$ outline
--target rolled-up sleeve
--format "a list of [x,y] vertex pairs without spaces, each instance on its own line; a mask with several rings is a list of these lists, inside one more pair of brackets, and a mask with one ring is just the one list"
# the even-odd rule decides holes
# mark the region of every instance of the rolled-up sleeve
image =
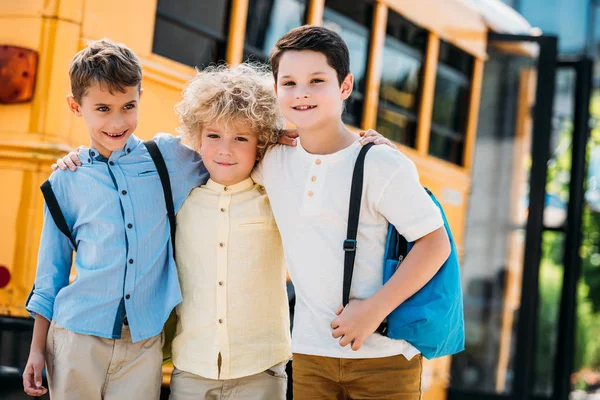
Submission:
[[36,276],[33,291],[25,307],[32,317],[39,314],[51,322],[53,316],[54,303],[58,293],[61,289],[69,284],[69,277],[72,261],[73,249],[69,239],[59,230],[54,222],[47,206],[45,204],[44,209],[44,223],[40,243]]

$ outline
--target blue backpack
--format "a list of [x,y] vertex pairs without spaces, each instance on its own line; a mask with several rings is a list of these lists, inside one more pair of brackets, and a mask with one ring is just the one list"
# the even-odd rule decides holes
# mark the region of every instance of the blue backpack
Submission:
[[[464,330],[463,299],[461,286],[459,260],[455,244],[446,217],[440,204],[430,191],[424,188],[440,210],[451,247],[451,253],[435,276],[420,290],[405,301],[391,313],[377,331],[382,334],[394,339],[405,340],[419,350],[425,358],[430,359],[458,353],[464,349]],[[348,224],[348,235],[344,244],[345,256],[343,304],[348,304],[356,247],[356,237],[358,225],[362,188],[363,184],[364,158],[371,145],[365,145],[361,150],[355,164],[351,190]],[[398,232],[391,223],[388,232],[384,260],[383,284],[387,282],[399,267],[414,243],[409,243]]]

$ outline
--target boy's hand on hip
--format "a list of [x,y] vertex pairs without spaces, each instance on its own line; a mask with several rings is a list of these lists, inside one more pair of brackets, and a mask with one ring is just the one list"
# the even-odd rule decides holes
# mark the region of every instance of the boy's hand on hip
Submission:
[[343,348],[351,343],[351,348],[355,351],[360,349],[366,338],[376,331],[383,319],[378,316],[379,314],[370,300],[362,300],[352,299],[346,307],[340,306],[336,312],[337,317],[331,322],[332,335],[335,339],[340,338],[339,343]]
[[358,134],[361,136],[360,143],[363,145],[365,145],[372,142],[376,145],[384,144],[397,150],[397,147],[388,139],[376,131],[374,130],[370,129],[366,131],[362,131]]
[[45,364],[45,355],[43,351],[37,351],[31,350],[28,361],[23,374],[23,385],[25,393],[31,396],[41,396],[47,393],[48,390],[42,386],[42,374]]
[[299,136],[298,131],[295,129],[285,129],[280,132],[280,134],[278,142],[280,144],[291,146],[296,146],[297,142],[296,138]]

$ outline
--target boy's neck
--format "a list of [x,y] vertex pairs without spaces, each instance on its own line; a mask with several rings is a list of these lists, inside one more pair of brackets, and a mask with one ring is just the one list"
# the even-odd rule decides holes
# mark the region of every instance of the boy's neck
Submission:
[[230,182],[225,183],[217,179],[211,177],[210,179],[214,182],[220,185],[225,186],[233,186],[243,182],[251,178],[251,176],[248,176],[240,180],[235,181],[234,183]]
[[302,147],[309,153],[323,155],[335,153],[349,146],[357,140],[357,136],[345,127],[345,126],[340,118],[331,124],[323,125],[316,129],[298,129]]

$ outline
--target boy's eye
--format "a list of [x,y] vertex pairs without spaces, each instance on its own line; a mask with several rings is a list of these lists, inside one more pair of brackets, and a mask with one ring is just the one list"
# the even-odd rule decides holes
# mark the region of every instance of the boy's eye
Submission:
[[312,79],[311,83],[319,83],[324,82],[324,80],[319,78],[315,78],[313,79]]
[[249,140],[245,137],[236,137],[236,139],[234,140],[246,142]]
[[124,106],[125,111],[126,110],[130,110],[136,107],[135,106],[134,104],[128,104]]
[[104,112],[108,112],[109,110],[109,108],[105,106],[100,106],[102,107],[99,107],[98,106],[97,111]]
[[288,81],[286,82],[285,82],[281,85],[284,86],[293,86],[295,83],[292,81]]
[[219,136],[220,135],[216,134],[212,133],[214,134],[207,134],[207,137],[213,139],[219,138]]

